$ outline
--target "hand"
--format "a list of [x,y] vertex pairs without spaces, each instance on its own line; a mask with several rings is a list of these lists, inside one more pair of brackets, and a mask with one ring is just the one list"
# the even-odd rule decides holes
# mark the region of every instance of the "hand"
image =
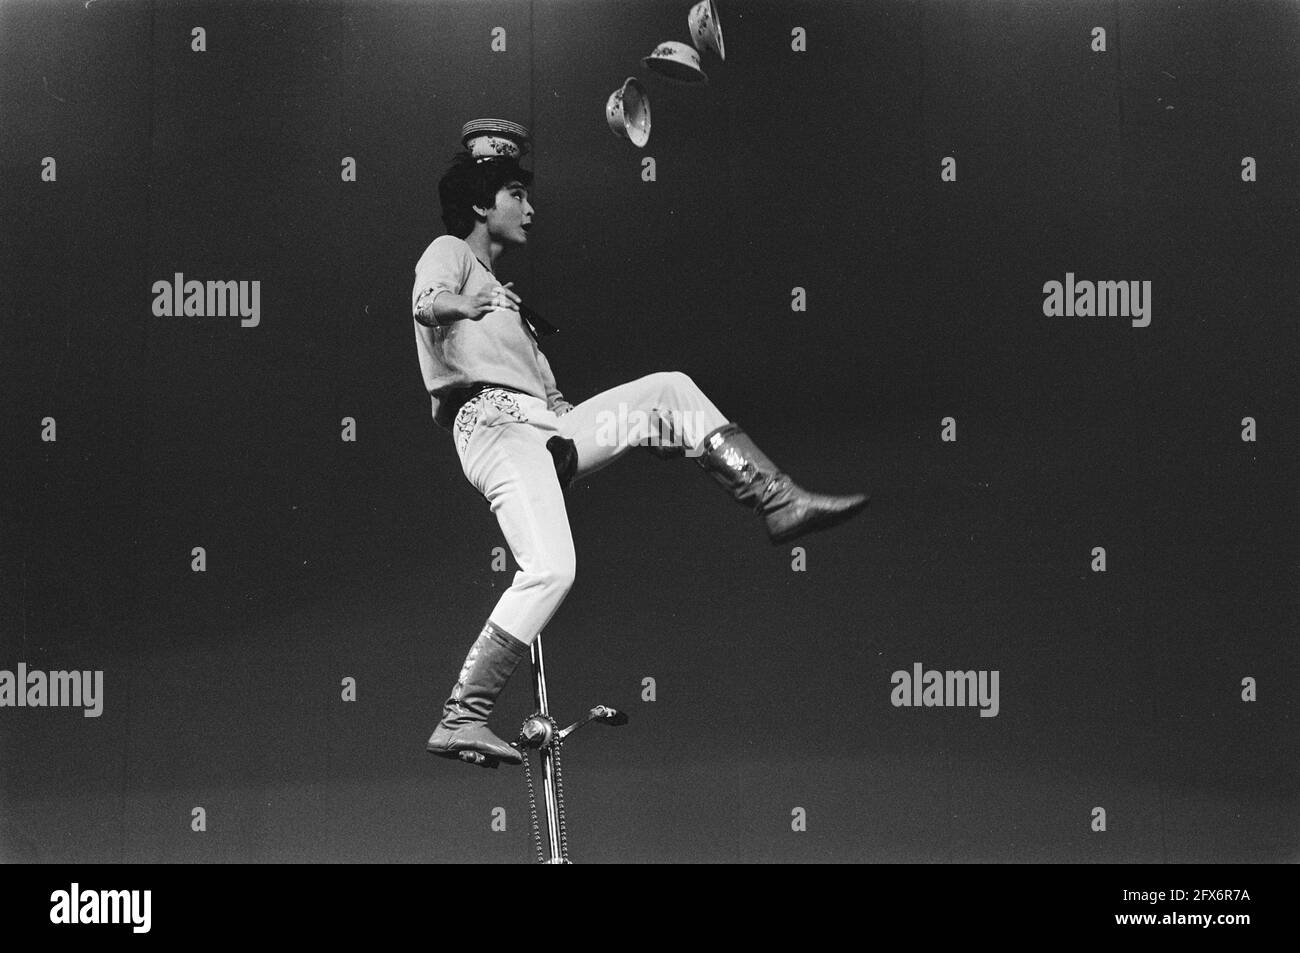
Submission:
[[467,307],[468,317],[475,320],[494,310],[506,309],[518,311],[521,300],[519,296],[511,290],[512,281],[503,285],[488,286],[468,298]]

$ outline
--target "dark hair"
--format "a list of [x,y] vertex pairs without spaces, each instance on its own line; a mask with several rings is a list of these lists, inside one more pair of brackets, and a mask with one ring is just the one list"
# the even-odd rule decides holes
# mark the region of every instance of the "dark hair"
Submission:
[[458,238],[464,238],[472,231],[479,218],[473,206],[493,208],[497,192],[507,184],[516,181],[528,188],[533,178],[531,172],[520,167],[516,159],[503,157],[478,161],[467,152],[459,152],[453,158],[452,165],[439,181],[439,195],[444,225],[448,232]]

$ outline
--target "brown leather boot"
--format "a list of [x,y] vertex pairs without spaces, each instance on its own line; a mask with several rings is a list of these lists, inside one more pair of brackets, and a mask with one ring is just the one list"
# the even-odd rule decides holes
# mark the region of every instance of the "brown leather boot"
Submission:
[[487,727],[486,720],[493,708],[495,701],[521,660],[529,656],[530,648],[489,621],[469,651],[451,695],[445,703],[442,719],[425,746],[428,751],[441,757],[453,758],[494,768],[501,761],[512,764],[522,764],[522,753],[498,737]]
[[770,461],[737,424],[729,423],[708,434],[702,442],[698,464],[739,502],[751,508],[764,517],[769,538],[773,544],[781,544],[813,531],[830,527],[846,520],[864,508],[870,500],[867,495],[831,496],[812,493],[800,487]]

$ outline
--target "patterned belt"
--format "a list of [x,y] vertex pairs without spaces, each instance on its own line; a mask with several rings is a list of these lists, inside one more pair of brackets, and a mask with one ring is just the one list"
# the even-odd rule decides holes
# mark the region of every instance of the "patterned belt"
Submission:
[[463,452],[480,418],[480,411],[483,405],[495,406],[521,422],[527,421],[527,417],[514,398],[518,396],[530,396],[513,388],[492,384],[481,384],[465,391],[466,397],[461,401],[453,419],[453,432],[459,449]]
[[444,402],[447,406],[446,419],[455,420],[463,406],[489,386],[485,384],[479,384],[467,388],[463,388],[453,392]]

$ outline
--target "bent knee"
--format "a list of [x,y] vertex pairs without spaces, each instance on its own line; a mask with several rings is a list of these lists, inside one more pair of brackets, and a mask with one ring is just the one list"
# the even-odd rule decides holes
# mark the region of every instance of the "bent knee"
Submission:
[[576,562],[571,556],[553,559],[538,575],[542,584],[548,589],[561,593],[567,593],[573,586],[576,576]]
[[658,387],[665,390],[691,390],[698,389],[692,378],[683,372],[677,371],[661,371],[648,376],[648,380],[652,381]]

